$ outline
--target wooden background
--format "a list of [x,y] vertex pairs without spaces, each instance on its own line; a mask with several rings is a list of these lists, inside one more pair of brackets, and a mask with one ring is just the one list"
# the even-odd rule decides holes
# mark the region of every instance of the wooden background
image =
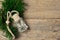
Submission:
[[[28,6],[26,7],[27,9],[24,14],[25,18],[26,21],[30,28],[31,29],[26,32],[22,33],[21,33],[19,38],[15,40],[60,40],[60,0],[24,0],[26,4],[27,2]],[[6,40],[4,37],[0,36],[1,39],[0,40]],[[1,0],[0,5],[1,6],[1,2],[4,0]],[[0,34],[2,34],[1,32]],[[2,7],[0,7],[0,8],[1,8]]]

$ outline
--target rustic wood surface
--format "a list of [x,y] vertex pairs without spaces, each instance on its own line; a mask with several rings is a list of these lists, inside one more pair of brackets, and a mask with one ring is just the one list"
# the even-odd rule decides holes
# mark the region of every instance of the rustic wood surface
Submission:
[[27,7],[27,11],[25,11],[25,17],[28,18],[60,18],[60,0],[25,0],[28,5]]
[[[15,40],[60,40],[60,0],[23,0],[29,5],[26,7],[27,9],[24,14],[25,18],[26,21],[30,28],[31,29],[23,33],[20,33],[20,37],[17,39]],[[1,36],[0,37],[0,40],[7,40],[7,39]],[[1,33],[0,31],[0,35],[2,35],[3,33],[4,32]],[[0,4],[1,4],[1,3],[0,2]]]

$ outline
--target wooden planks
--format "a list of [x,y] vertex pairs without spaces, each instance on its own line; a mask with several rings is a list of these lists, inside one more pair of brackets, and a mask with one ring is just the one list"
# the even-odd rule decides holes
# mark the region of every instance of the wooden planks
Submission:
[[30,0],[25,0],[25,2],[26,2],[28,6],[27,5],[27,10],[25,12],[25,18],[60,18],[60,0],[32,0],[28,1]]
[[[29,0],[31,1],[27,0],[23,0],[27,3],[28,7],[27,5],[27,9],[24,14],[26,15],[24,15],[26,19],[27,18],[39,18],[37,19],[42,18],[60,18],[60,0]],[[2,4],[1,4],[3,0],[0,0],[1,1],[0,4],[0,9],[2,6]]]
[[60,30],[60,26],[59,28],[60,24],[60,19],[27,19],[27,23],[28,23],[32,31],[33,30],[42,30],[40,31],[45,30],[47,31],[52,30]]
[[59,35],[60,37],[60,19],[27,19],[27,23],[29,24],[30,28],[30,29],[27,33],[25,32],[26,33],[21,33],[21,37],[15,40],[58,40],[59,37],[60,39]]
[[[60,40],[60,19],[26,19],[26,21],[28,24],[30,28],[31,29],[26,32],[22,33],[20,33],[20,37],[17,39],[15,40],[58,40],[59,39]],[[4,40],[6,39],[4,38],[1,36],[0,35],[1,40],[3,39]],[[1,39],[1,37],[2,37],[2,38]]]
[[53,18],[57,19],[55,18],[60,18],[60,11],[59,10],[57,11],[51,11],[53,10],[49,11],[48,10],[46,11],[34,11],[26,12],[25,14],[25,18],[26,18],[30,19],[29,18],[35,19],[44,18],[48,18],[49,19],[50,18],[55,19]]
[[[23,0],[29,5],[26,7],[27,9],[24,14],[24,15],[26,19],[26,21],[30,28],[30,30],[26,31],[28,32],[20,33],[20,37],[17,39],[15,40],[60,40],[60,0]],[[0,37],[1,39],[1,35]],[[3,38],[3,40],[4,40],[4,39]]]

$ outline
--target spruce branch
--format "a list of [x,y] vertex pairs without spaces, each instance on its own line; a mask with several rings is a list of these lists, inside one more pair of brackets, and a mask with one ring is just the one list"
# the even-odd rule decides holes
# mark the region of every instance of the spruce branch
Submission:
[[[23,15],[25,8],[25,4],[23,0],[4,0],[2,3],[2,9],[0,9],[0,29],[4,31],[6,33],[6,37],[10,38],[8,39],[11,40],[12,40],[12,36],[8,31],[6,26],[7,26],[5,22],[6,22],[7,16],[7,11],[17,10],[20,14],[19,13],[20,17],[21,17],[25,16]],[[18,30],[18,29],[12,26],[12,19],[10,17],[10,22],[11,22],[9,26],[9,27],[12,31],[17,38]]]

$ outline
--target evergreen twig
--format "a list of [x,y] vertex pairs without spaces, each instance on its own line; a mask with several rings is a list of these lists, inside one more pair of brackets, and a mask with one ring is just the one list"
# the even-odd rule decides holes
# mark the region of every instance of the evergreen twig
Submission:
[[[4,0],[4,2],[2,2],[2,11],[0,8],[0,29],[4,31],[5,33],[6,31],[6,37],[10,38],[8,39],[11,40],[12,40],[12,36],[11,35],[8,31],[6,27],[6,23],[5,23],[7,16],[7,11],[17,10],[20,14],[20,17],[23,17],[23,13],[25,9],[25,7],[24,9],[25,3],[22,1],[24,0]],[[17,37],[18,32],[17,28],[14,28],[10,23],[10,28],[16,37]],[[11,22],[11,19],[10,20]]]

